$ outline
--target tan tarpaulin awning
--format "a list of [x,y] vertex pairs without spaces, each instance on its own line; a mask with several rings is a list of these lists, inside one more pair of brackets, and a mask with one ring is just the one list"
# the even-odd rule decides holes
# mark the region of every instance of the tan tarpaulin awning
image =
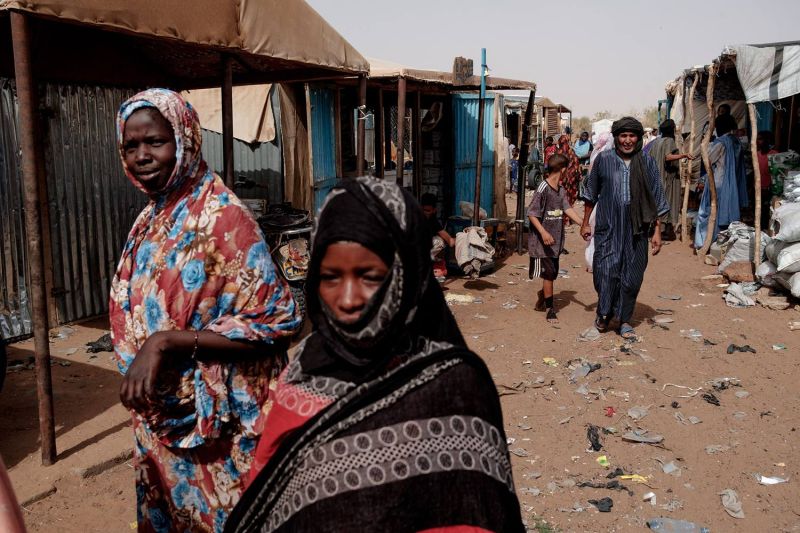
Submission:
[[[262,142],[270,142],[274,140],[276,135],[275,121],[271,103],[271,84],[233,87],[232,93],[233,107],[233,136],[247,143]],[[221,89],[197,89],[181,93],[197,111],[203,128],[222,134],[222,122]]]
[[[224,53],[238,60],[234,72],[234,84],[324,78],[343,73],[354,74],[367,73],[369,66],[365,58],[303,0],[136,0],[0,0],[0,46],[10,48],[7,17],[2,17],[4,11],[15,10],[34,16],[35,58],[39,77],[73,81],[92,80],[96,83],[144,84],[173,82],[169,86],[180,88],[207,87],[219,85],[220,61]],[[8,60],[0,58],[0,72],[9,68]]]
[[[452,72],[447,72],[414,68],[382,59],[368,58],[370,67],[369,78],[374,80],[398,78],[403,77],[411,81],[427,83],[434,83],[452,86],[459,89],[474,89],[480,87],[480,76],[473,76],[468,79],[466,84],[455,86]],[[535,90],[536,86],[534,82],[486,76],[486,88],[490,90]]]

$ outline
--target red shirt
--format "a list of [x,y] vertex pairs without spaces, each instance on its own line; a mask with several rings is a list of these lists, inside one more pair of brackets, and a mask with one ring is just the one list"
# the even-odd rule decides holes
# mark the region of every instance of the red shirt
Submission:
[[770,188],[771,184],[771,175],[769,170],[768,159],[768,155],[775,154],[779,152],[773,149],[765,154],[758,150],[757,158],[758,156],[758,164],[760,169],[761,189],[766,189]]

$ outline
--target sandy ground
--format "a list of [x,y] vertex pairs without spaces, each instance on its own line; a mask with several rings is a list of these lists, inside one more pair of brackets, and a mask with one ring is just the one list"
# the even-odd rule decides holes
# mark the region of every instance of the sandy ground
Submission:
[[[678,242],[668,244],[650,264],[634,318],[641,342],[625,347],[616,333],[608,332],[595,342],[579,342],[576,335],[590,325],[596,301],[590,274],[585,271],[582,241],[573,227],[561,265],[568,273],[556,282],[556,299],[561,324],[554,328],[532,308],[539,281],[527,281],[527,256],[511,256],[492,274],[475,281],[447,280],[447,293],[476,296],[481,302],[451,307],[471,347],[487,360],[500,391],[515,472],[515,482],[526,522],[541,531],[633,531],[645,529],[645,520],[660,516],[690,520],[716,531],[800,531],[800,457],[796,427],[800,426],[800,404],[796,380],[800,373],[800,331],[789,331],[788,321],[800,319],[798,310],[731,309],[721,300],[722,289],[699,278],[714,272]],[[63,480],[55,494],[24,509],[30,531],[129,531],[134,520],[133,475],[131,467],[125,463],[92,478]],[[617,467],[641,479],[619,480],[629,491],[577,487],[585,481],[608,483],[607,475]],[[724,512],[719,493],[726,489],[737,491],[745,517],[737,520]],[[639,428],[664,438],[660,446],[625,442],[619,435]],[[572,383],[569,363],[580,358],[602,367]],[[587,425],[614,430],[601,436],[602,451],[589,450]],[[87,372],[80,378],[87,391],[97,391],[96,379],[114,381],[108,374]],[[0,400],[5,411],[32,400],[30,396],[4,394]],[[612,497],[614,504],[609,513],[599,513],[587,500]],[[754,474],[789,478],[787,483],[769,486],[759,485]],[[16,449],[13,430],[0,436],[2,454]],[[714,392],[710,380],[729,377],[736,386]],[[753,346],[757,353],[725,353],[730,343]],[[696,328],[709,343],[688,339],[680,332]],[[114,402],[116,390],[100,394],[89,403]],[[626,414],[633,407],[645,407],[648,414],[637,421]],[[704,401],[700,395],[710,391],[719,399],[719,407]],[[663,328],[650,323],[658,315],[674,319]],[[672,462],[679,470],[671,475],[663,472],[661,465]],[[11,386],[25,377],[20,373],[9,376]],[[642,499],[647,492],[655,493],[654,504]],[[605,455],[610,467],[602,467],[596,460]],[[664,300],[660,295],[680,295],[680,300]],[[547,366],[545,357],[553,358],[559,366]],[[34,443],[23,441],[27,451]],[[609,406],[616,414],[606,416]]]

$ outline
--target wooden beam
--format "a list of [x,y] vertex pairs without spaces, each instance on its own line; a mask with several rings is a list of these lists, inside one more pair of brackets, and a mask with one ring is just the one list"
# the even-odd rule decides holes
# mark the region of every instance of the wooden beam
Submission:
[[758,157],[756,125],[757,125],[755,107],[754,103],[749,103],[748,108],[751,126],[750,145],[754,171],[754,185],[755,205],[754,222],[755,230],[754,259],[755,269],[759,268],[761,256],[761,230],[760,226],[761,220],[761,172]]
[[357,154],[356,171],[359,177],[365,175],[365,167],[364,162],[366,158],[365,149],[365,139],[366,131],[365,127],[367,96],[367,80],[365,75],[359,76],[359,97],[358,102],[359,108],[356,113],[357,119]]
[[413,155],[414,160],[413,165],[413,188],[416,199],[419,201],[421,197],[422,173],[422,166],[423,152],[421,128],[421,93],[418,89],[415,94],[415,98],[412,115],[413,119],[412,141]]
[[14,64],[19,110],[19,126],[25,217],[30,273],[33,332],[42,464],[46,466],[54,464],[57,456],[54,423],[53,396],[48,329],[48,317],[41,213],[40,209],[38,177],[44,162],[38,158],[36,148],[37,86],[34,78],[31,51],[31,36],[28,16],[12,11],[10,17]]
[[397,103],[397,149],[396,182],[399,186],[403,187],[404,167],[404,146],[405,126],[406,104],[406,79],[403,77],[399,77],[397,86],[398,90]]
[[706,98],[707,98],[707,107],[709,115],[709,124],[704,136],[701,146],[703,162],[706,168],[710,199],[710,210],[705,239],[699,253],[702,257],[707,254],[710,248],[716,228],[717,208],[717,193],[714,172],[711,167],[709,155],[709,150],[710,139],[715,126],[714,91],[717,70],[718,66],[713,62],[708,68],[708,78]]
[[234,189],[234,170],[233,115],[232,88],[232,77],[233,57],[225,55],[223,58],[222,103],[223,155],[223,171],[225,184],[232,190]]
[[[692,160],[688,161],[687,169],[683,183],[684,187],[681,214],[681,241],[687,243],[689,238],[688,217],[688,205],[693,167]],[[688,146],[688,151],[683,152],[694,156],[695,147],[696,131],[694,105],[694,97],[699,80],[699,74],[696,73],[693,80],[689,93],[689,103],[688,110],[690,122],[690,132]],[[682,138],[682,127],[679,133]],[[684,109],[684,117],[686,114],[687,109]]]
[[314,168],[313,145],[313,134],[312,113],[312,109],[310,87],[308,83],[304,83],[306,111],[307,138],[308,150],[308,168],[311,193],[312,216],[315,216],[317,211],[321,206],[316,205],[316,194],[314,182]]
[[384,105],[384,93],[383,89],[378,89],[378,108],[375,115],[376,121],[374,132],[376,145],[376,153],[375,157],[376,163],[376,174],[379,179],[385,179],[385,164],[386,160],[385,149],[385,128]]

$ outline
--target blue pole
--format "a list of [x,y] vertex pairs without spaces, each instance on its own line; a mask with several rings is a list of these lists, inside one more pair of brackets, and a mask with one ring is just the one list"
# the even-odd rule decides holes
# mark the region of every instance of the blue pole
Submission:
[[478,103],[478,115],[476,157],[475,190],[473,209],[474,208],[472,220],[473,226],[480,226],[480,221],[479,214],[481,198],[481,177],[483,153],[484,102],[486,94],[485,86],[486,64],[486,49],[482,47],[481,56],[480,91]]
[[486,73],[487,69],[486,60],[486,49],[482,47],[481,52],[481,79],[480,94],[481,102],[486,96]]

